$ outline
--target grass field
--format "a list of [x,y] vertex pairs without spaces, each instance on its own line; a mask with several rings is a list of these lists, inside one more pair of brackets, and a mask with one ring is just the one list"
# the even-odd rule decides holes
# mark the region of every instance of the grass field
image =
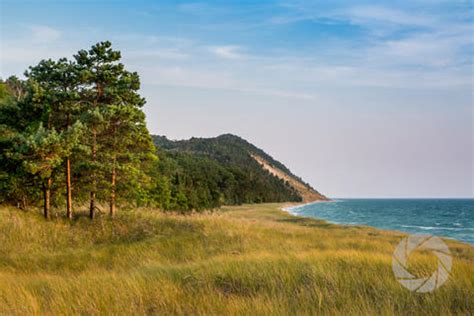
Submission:
[[[85,217],[80,217],[71,222],[60,218],[46,223],[39,212],[23,212],[9,207],[0,207],[0,315],[20,314],[25,315],[45,314],[54,315],[79,314],[89,315],[108,314],[214,314],[361,314],[472,314],[474,310],[474,247],[453,241],[447,241],[453,255],[453,269],[449,280],[439,290],[426,294],[412,293],[401,286],[394,278],[391,268],[392,253],[403,235],[399,233],[383,231],[365,227],[347,227],[329,224],[321,221],[291,216],[279,210],[281,204],[264,204],[228,207],[216,213],[190,215],[166,214],[151,210],[121,212],[113,221],[104,216],[92,222]],[[432,254],[422,253],[412,257],[409,265],[418,273],[431,274],[437,264]]]

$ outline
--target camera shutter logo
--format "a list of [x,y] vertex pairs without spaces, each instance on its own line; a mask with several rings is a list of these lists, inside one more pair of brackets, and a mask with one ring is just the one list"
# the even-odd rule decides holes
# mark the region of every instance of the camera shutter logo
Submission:
[[[438,288],[448,280],[452,265],[452,258],[448,247],[439,237],[428,235],[411,235],[404,238],[397,246],[393,254],[392,261],[392,269],[397,280],[407,289],[421,293],[431,292]],[[409,255],[416,250],[430,250],[438,259],[438,266],[436,271],[429,277],[415,278],[407,269]]]

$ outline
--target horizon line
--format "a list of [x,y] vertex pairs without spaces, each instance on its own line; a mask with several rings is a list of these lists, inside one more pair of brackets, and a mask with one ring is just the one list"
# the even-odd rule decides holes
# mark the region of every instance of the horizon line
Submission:
[[404,197],[391,197],[387,196],[389,197],[330,197],[328,198],[335,199],[474,199],[474,196],[468,197],[444,197],[446,196],[440,197],[431,197],[433,196],[427,197],[422,197],[424,196],[416,197],[408,197],[410,196]]

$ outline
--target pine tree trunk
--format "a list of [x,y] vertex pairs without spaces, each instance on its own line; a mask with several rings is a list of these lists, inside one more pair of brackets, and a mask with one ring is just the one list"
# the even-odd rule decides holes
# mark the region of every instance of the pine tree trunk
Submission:
[[[72,208],[72,202],[71,181],[71,162],[70,157],[66,157],[66,214],[68,219],[72,219],[73,215]],[[67,115],[66,130],[69,130],[70,126],[70,114],[68,113]]]
[[[46,180],[46,184],[43,184],[44,194],[44,217],[47,219],[51,218],[50,217],[50,197],[51,193],[52,178],[50,177]],[[51,114],[49,114],[48,116],[48,120],[47,127],[48,125],[48,130],[51,130],[52,126],[51,118]]]
[[95,217],[95,201],[96,193],[92,191],[90,193],[90,211],[89,215],[90,219],[94,219]]
[[110,216],[114,217],[116,210],[116,160],[117,162],[116,153],[116,127],[117,126],[113,125],[112,130],[112,134],[113,142],[112,146],[113,154],[112,163],[111,182],[110,203]]
[[[96,203],[97,177],[95,169],[93,170],[92,177],[92,189],[90,193],[90,219],[94,219],[95,215]],[[92,132],[92,162],[95,164],[97,160],[97,131],[95,127],[93,127]],[[99,84],[96,85],[97,93],[96,97],[94,101],[93,108],[97,108],[99,100],[103,93],[103,87]]]
[[23,195],[22,197],[21,204],[21,208],[22,210],[26,210],[27,208],[27,201],[26,196]]
[[50,219],[50,196],[52,180],[51,178],[48,178],[46,182],[47,183],[43,185],[44,197],[44,216],[46,219]]
[[115,215],[116,209],[116,174],[115,161],[115,157],[114,159],[111,177],[111,185],[110,204],[110,215],[113,216]]
[[[92,179],[92,189],[90,193],[90,207],[89,212],[90,210],[90,215],[89,215],[91,219],[94,219],[95,215],[95,211],[96,205],[95,207],[96,191],[97,182],[96,177],[95,170],[93,170]],[[96,145],[97,133],[95,129],[93,129],[93,133],[92,152],[92,160],[94,164],[96,161]]]
[[72,210],[72,201],[71,182],[71,162],[69,157],[67,157],[66,160],[66,182],[67,208],[67,218],[71,220],[73,215]]

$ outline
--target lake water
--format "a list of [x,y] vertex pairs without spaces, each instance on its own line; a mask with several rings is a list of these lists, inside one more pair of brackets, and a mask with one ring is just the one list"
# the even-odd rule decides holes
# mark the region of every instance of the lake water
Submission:
[[367,225],[383,229],[395,230],[413,233],[428,234],[455,239],[469,243],[474,245],[474,199],[339,199],[333,202],[321,202],[294,207],[286,210],[296,215],[323,219],[333,223],[355,225]]

